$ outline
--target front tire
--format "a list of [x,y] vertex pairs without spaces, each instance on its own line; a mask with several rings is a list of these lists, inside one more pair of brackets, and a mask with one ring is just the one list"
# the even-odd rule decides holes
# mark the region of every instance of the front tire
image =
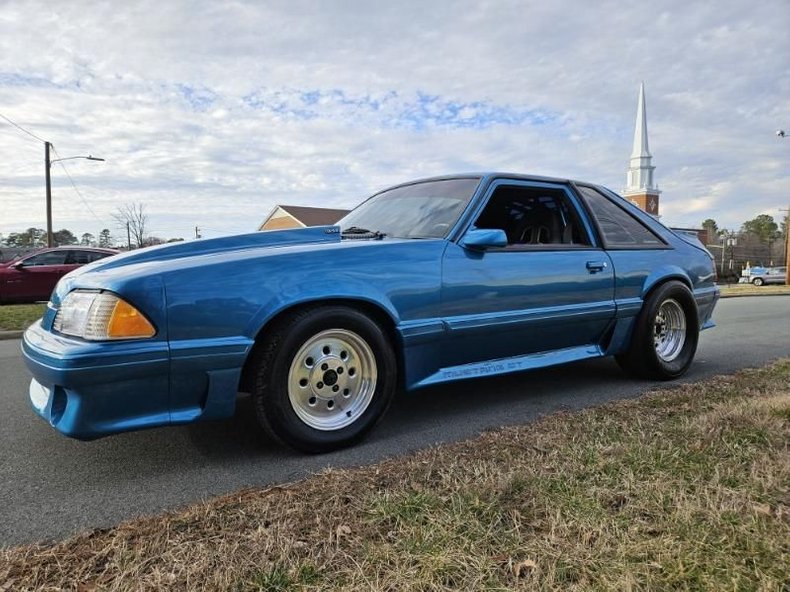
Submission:
[[637,318],[629,348],[624,354],[616,356],[617,363],[630,374],[643,378],[662,380],[671,380],[682,376],[688,369],[693,361],[698,342],[699,326],[696,303],[690,290],[682,282],[670,281],[658,287],[646,300]]
[[758,287],[760,287],[764,285],[764,282],[763,278],[758,277],[753,280],[753,284]]
[[369,317],[357,310],[344,306],[322,306],[295,312],[277,321],[265,331],[265,336],[257,349],[254,371],[255,383],[253,398],[257,419],[264,430],[289,446],[308,453],[326,452],[353,444],[370,431],[381,418],[391,403],[397,382],[397,363],[391,343],[385,331]]

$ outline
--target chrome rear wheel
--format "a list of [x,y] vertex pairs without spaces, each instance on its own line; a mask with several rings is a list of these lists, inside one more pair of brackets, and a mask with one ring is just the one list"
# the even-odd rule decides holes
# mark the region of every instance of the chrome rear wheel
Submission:
[[643,378],[666,380],[676,379],[684,374],[692,363],[698,345],[699,327],[699,318],[696,302],[692,293],[688,286],[678,281],[669,281],[654,288],[645,299],[641,310],[634,323],[630,342],[626,350],[616,354],[616,359],[619,365],[630,374]]
[[654,321],[654,345],[657,356],[665,362],[670,362],[676,359],[682,350],[686,339],[686,316],[682,306],[675,299],[667,299],[661,303]]

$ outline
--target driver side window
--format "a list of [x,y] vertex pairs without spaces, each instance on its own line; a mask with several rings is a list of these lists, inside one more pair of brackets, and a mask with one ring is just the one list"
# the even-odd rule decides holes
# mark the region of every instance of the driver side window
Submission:
[[548,188],[513,185],[504,185],[497,187],[483,211],[475,222],[476,228],[502,229],[508,237],[508,248],[522,248],[591,246],[591,241],[574,207],[564,190],[557,188]]

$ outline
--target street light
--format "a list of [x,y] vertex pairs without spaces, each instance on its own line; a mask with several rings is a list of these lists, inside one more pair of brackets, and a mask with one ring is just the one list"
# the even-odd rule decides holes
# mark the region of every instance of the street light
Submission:
[[75,156],[63,158],[55,159],[50,161],[50,167],[56,162],[64,161],[68,160],[77,159],[83,159],[95,161],[100,161],[104,162],[105,159],[97,157],[93,157],[91,154],[86,156]]
[[50,172],[52,165],[56,162],[75,159],[83,159],[95,161],[105,161],[105,159],[91,156],[93,155],[81,156],[74,156],[50,160],[50,154],[51,142],[45,142],[45,168],[46,190],[46,203],[47,225],[47,247],[53,247],[52,215],[51,192],[51,185]]

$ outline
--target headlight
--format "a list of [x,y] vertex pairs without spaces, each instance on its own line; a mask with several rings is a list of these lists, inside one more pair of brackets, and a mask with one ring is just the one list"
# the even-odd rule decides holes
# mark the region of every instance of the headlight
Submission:
[[116,295],[106,292],[93,292],[77,290],[69,293],[63,300],[54,321],[53,329],[60,333],[97,341],[110,340],[149,338],[155,335],[156,331],[146,317],[131,305]]

